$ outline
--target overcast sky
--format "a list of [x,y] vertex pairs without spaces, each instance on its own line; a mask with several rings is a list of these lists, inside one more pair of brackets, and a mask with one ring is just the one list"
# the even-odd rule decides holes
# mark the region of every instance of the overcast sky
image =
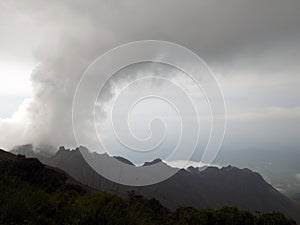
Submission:
[[16,145],[25,143],[75,146],[74,137],[72,132],[71,109],[75,88],[82,74],[93,60],[110,49],[124,43],[146,39],[155,39],[175,42],[192,50],[205,60],[215,73],[224,93],[228,114],[228,127],[224,142],[223,149],[267,149],[271,150],[300,149],[300,115],[300,2],[296,0],[238,0],[152,1],[140,0],[104,1],[96,0],[78,1],[58,0],[48,1],[32,0],[24,1],[0,0],[0,129],[3,131],[0,138],[0,148],[9,149]]

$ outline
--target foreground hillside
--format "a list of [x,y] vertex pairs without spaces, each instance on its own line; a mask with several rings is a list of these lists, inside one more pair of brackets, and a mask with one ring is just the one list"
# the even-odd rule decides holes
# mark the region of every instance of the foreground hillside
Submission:
[[[209,167],[201,172],[196,168],[189,168],[186,170],[181,170],[169,179],[157,184],[143,187],[135,187],[120,185],[112,182],[104,178],[95,172],[84,159],[78,149],[74,150],[67,150],[62,147],[54,156],[44,161],[48,165],[62,169],[80,182],[99,190],[117,194],[124,197],[129,191],[133,190],[144,196],[157,199],[165,206],[170,209],[174,210],[180,206],[199,208],[211,208],[218,209],[225,206],[232,206],[252,212],[258,211],[266,213],[276,211],[282,212],[289,216],[298,220],[300,215],[298,206],[293,202],[266,182],[259,174],[247,169],[241,169],[229,166],[222,168]],[[99,163],[104,165],[112,158],[105,154],[97,155],[93,154],[99,159]],[[165,168],[169,166],[158,160],[156,162],[161,164],[161,168]]]
[[92,192],[84,186],[75,183],[67,174],[45,166],[36,159],[27,159],[22,156],[16,156],[0,150],[0,225],[38,225],[43,224],[48,225],[64,224],[85,225],[110,224],[114,225],[155,224],[175,224],[182,225],[187,224],[191,225],[196,224],[210,225],[219,224],[237,224],[235,225],[267,224],[286,225],[295,224],[295,222],[278,213],[254,215],[246,211],[241,211],[235,208],[225,207],[219,210],[198,210],[191,208],[180,208],[173,212],[161,205],[158,201],[153,199],[148,200],[139,195],[131,192],[126,200],[111,194],[100,192]]
[[9,153],[0,150],[0,189],[1,193],[0,200],[0,224],[10,225],[61,224],[81,224],[85,225],[94,224],[110,224],[114,225],[137,224],[141,225],[144,224],[205,224],[241,224],[270,224],[285,225],[295,224],[295,222],[285,218],[281,213],[266,214],[255,216],[246,211],[241,211],[235,208],[225,207],[219,210],[198,210],[191,208],[180,208],[173,212],[162,206],[158,201],[153,199],[149,200],[145,199],[141,196],[131,192],[126,200],[111,194],[97,192],[92,193],[83,186],[78,184],[73,183],[71,178],[62,172],[55,170],[44,165],[36,159],[27,159],[22,156],[15,156]]

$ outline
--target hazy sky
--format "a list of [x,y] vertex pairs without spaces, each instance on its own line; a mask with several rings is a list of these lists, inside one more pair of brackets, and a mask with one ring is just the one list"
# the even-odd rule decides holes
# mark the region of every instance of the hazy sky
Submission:
[[242,0],[148,1],[140,0],[104,1],[96,0],[78,1],[58,0],[48,1],[32,0],[24,1],[0,0],[0,129],[4,131],[0,138],[0,147],[10,149],[15,145],[29,143],[74,146],[71,119],[71,109],[75,88],[82,74],[95,58],[110,49],[124,43],[146,39],[156,39],[174,42],[189,48],[205,60],[214,71],[224,93],[228,114],[228,126],[223,149],[267,149],[271,150],[300,149],[300,115],[300,2],[296,0]]

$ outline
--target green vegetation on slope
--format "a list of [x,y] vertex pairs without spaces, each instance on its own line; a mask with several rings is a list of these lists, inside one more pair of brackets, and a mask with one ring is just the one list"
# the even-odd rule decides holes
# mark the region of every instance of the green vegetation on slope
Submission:
[[202,210],[198,210],[191,208],[180,208],[173,212],[164,207],[155,199],[148,200],[133,192],[129,193],[128,199],[126,200],[111,194],[103,193],[89,193],[83,186],[72,184],[68,181],[69,177],[65,174],[45,166],[35,159],[27,159],[23,157],[17,157],[14,159],[4,160],[0,161],[0,224],[7,225],[74,225],[103,225],[107,224],[116,225],[144,225],[148,224],[169,225],[173,224],[178,225],[192,225],[196,224],[211,225],[254,225],[252,224],[263,225],[267,224],[274,225],[291,225],[296,223],[286,218],[280,213],[265,214],[257,217],[248,212],[239,210],[231,207],[226,207],[219,210],[214,210],[208,209]]

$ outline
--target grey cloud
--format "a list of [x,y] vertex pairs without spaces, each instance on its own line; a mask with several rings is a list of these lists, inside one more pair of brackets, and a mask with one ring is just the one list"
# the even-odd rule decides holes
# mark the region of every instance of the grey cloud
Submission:
[[[26,123],[18,126],[27,130],[20,135],[20,142],[30,141],[35,144],[74,145],[71,122],[71,109],[75,88],[82,74],[90,63],[98,56],[110,49],[120,44],[143,39],[159,39],[176,42],[191,49],[205,59],[216,71],[225,86],[227,78],[232,88],[237,88],[235,77],[243,76],[246,84],[252,78],[254,73],[260,76],[266,76],[265,81],[272,80],[273,70],[282,69],[274,79],[281,81],[287,76],[296,78],[289,81],[299,81],[297,77],[300,71],[298,62],[299,57],[300,17],[300,2],[296,0],[273,0],[255,1],[239,0],[219,1],[215,0],[191,1],[98,1],[94,0],[82,1],[77,0],[73,1],[44,1],[30,0],[25,2],[7,1],[0,1],[1,23],[5,25],[4,31],[10,35],[1,37],[9,47],[0,45],[6,52],[15,51],[19,53],[18,46],[28,51],[27,45],[32,47],[32,56],[39,65],[32,73],[33,95],[31,101],[18,113],[26,115]],[[264,99],[263,107],[278,105],[283,106],[283,102],[295,102],[299,90],[288,82],[280,93],[291,93],[279,103],[273,99],[273,89],[267,85],[263,86],[271,90]],[[229,99],[229,112],[234,111],[236,107],[254,111],[263,105],[254,104],[250,107],[243,99],[236,101],[234,96],[245,96],[245,90],[236,91],[225,88],[225,93]],[[10,128],[12,137],[20,132],[20,128]],[[8,32],[10,22],[13,18],[15,25],[12,31]],[[260,99],[264,92],[255,93],[254,99]],[[1,138],[1,144],[5,147],[12,144],[2,144],[6,141]],[[9,42],[11,34],[15,37],[13,42]],[[0,119],[0,127],[4,124]],[[248,86],[246,91],[252,89]],[[11,123],[14,127],[19,125]],[[17,41],[18,45],[14,46]]]

